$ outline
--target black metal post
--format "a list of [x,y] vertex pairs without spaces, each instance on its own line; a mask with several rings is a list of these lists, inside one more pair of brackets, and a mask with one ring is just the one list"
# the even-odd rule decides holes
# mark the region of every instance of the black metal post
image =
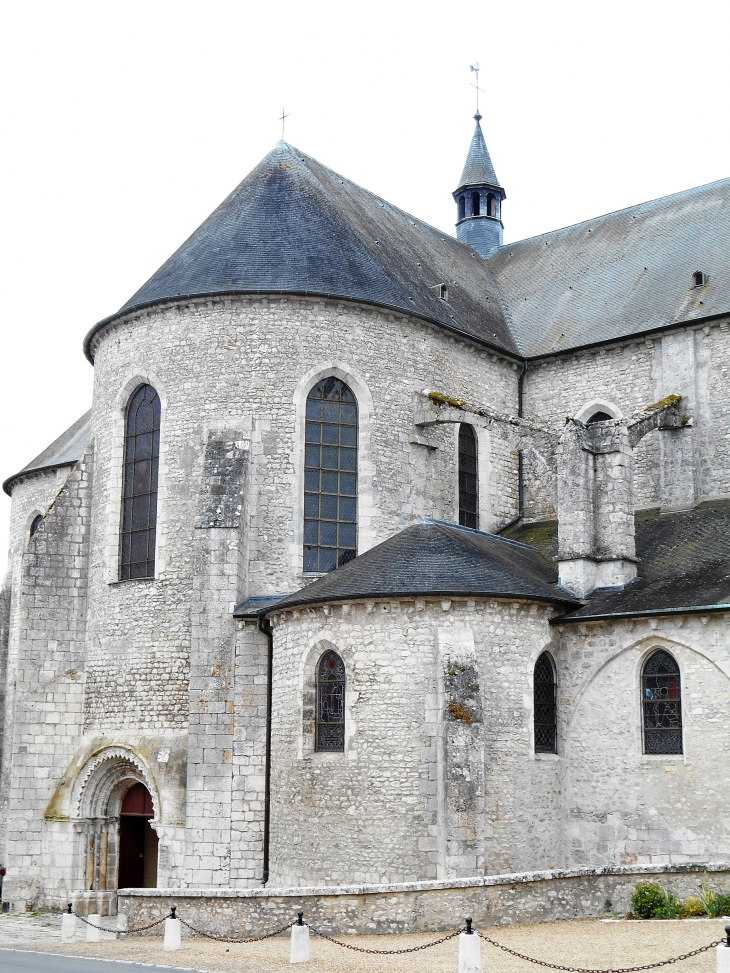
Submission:
[[726,947],[730,947],[730,925],[729,925],[725,927],[726,938],[725,945]]
[[68,902],[68,914],[72,914],[73,912],[72,903],[70,902]]
[[171,905],[171,913],[170,918],[174,919],[178,918],[176,916],[176,905]]
[[303,920],[303,910],[302,912],[301,910],[297,912],[298,919],[297,921],[297,925],[302,926],[304,925]]
[[473,921],[471,916],[465,917],[466,927],[466,934],[471,935],[473,934],[472,925],[472,921]]

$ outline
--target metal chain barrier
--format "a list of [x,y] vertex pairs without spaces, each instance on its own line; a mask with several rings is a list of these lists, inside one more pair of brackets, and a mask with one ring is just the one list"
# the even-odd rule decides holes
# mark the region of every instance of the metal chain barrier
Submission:
[[291,921],[275,931],[260,936],[241,939],[232,938],[213,935],[197,929],[185,920],[178,916],[179,921],[194,933],[208,939],[233,944],[243,944],[261,941],[274,937],[291,928],[293,924]]
[[69,910],[70,914],[74,915],[84,923],[92,928],[105,932],[111,932],[134,933],[145,931],[159,925],[164,922],[167,916],[164,916],[160,919],[149,924],[131,929],[117,930],[111,930],[106,927],[96,925],[84,917],[77,914]]
[[676,963],[705,952],[727,941],[723,938],[681,955],[654,963],[619,969],[589,969],[565,966],[537,959],[518,952],[479,932],[480,937],[487,943],[515,957],[540,966],[555,970],[564,971],[564,973],[636,973]]
[[307,923],[305,923],[309,928],[312,933],[339,946],[358,952],[362,953],[378,955],[397,955],[417,952],[444,943],[458,936],[463,930],[459,929],[437,940],[428,943],[413,947],[393,950],[381,950],[364,948],[343,942],[328,935],[316,929]]

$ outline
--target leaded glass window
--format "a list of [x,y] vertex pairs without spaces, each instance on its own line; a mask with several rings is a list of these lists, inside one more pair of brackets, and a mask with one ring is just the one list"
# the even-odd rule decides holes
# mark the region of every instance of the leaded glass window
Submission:
[[459,524],[474,529],[478,529],[478,473],[477,446],[476,435],[471,425],[461,424],[459,428],[458,456],[459,472]]
[[345,383],[333,376],[319,382],[310,392],[306,404],[304,526],[304,572],[328,573],[355,558],[357,534],[357,404],[353,393]]
[[319,751],[344,751],[345,712],[345,688],[346,680],[344,663],[338,654],[330,650],[321,657],[317,669],[317,691],[316,734],[315,749]]
[[124,452],[124,482],[122,504],[121,555],[120,580],[154,577],[160,420],[160,399],[153,387],[145,384],[140,386],[132,395],[127,410]]
[[534,671],[534,729],[535,753],[557,753],[557,725],[556,680],[554,664],[549,654],[545,651],[537,660]]
[[682,735],[681,689],[679,668],[674,658],[666,651],[660,650],[652,654],[645,663],[642,674],[642,695],[644,742],[644,754],[683,754]]

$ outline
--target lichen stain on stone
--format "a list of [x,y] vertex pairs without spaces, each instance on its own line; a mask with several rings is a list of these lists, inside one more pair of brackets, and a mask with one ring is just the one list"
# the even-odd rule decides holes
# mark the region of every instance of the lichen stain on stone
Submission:
[[669,406],[677,405],[681,402],[683,397],[677,393],[672,393],[652,404],[645,407],[644,411],[650,411],[665,408]]
[[458,409],[462,409],[467,401],[440,393],[436,391],[431,391],[427,393],[429,399],[438,405],[447,405]]

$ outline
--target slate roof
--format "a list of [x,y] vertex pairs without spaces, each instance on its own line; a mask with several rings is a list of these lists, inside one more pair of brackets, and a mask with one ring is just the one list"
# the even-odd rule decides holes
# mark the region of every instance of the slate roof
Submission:
[[[586,222],[504,246],[493,252],[487,261],[499,290],[512,334],[523,356],[532,357],[627,336],[730,312],[730,178],[614,212]],[[699,270],[709,275],[706,286],[692,288],[692,274]]]
[[[88,358],[90,340],[100,327],[132,309],[189,296],[232,293],[320,295],[378,305],[419,317],[516,355],[517,349],[504,320],[492,279],[483,261],[470,248],[390,204],[317,162],[287,143],[280,142],[217,209],[116,314],[95,326],[84,341]],[[449,284],[449,303],[438,298],[438,284]]]
[[3,484],[3,489],[8,495],[12,495],[12,486],[17,479],[25,475],[32,473],[68,465],[73,465],[81,459],[91,438],[91,410],[89,410],[51,444],[21,470],[6,479]]
[[[502,189],[496,175],[486,144],[480,123],[481,115],[475,115],[476,125],[461,178],[455,193],[466,186],[480,186],[485,185]],[[501,196],[505,198],[504,189]]]
[[[561,622],[617,615],[636,615],[673,612],[723,606],[730,609],[730,499],[706,501],[690,510],[660,514],[658,509],[638,512],[636,516],[636,548],[639,561],[637,579],[622,589],[605,589],[594,592],[579,609],[562,618]],[[549,521],[509,530],[509,537],[538,546],[546,560],[551,560],[557,552],[557,521]]]
[[301,605],[363,598],[443,596],[488,596],[517,598],[566,606],[580,604],[575,598],[557,586],[557,572],[554,565],[546,564],[536,549],[494,535],[439,521],[426,520],[408,527],[340,568],[281,600],[273,608],[289,608]]

